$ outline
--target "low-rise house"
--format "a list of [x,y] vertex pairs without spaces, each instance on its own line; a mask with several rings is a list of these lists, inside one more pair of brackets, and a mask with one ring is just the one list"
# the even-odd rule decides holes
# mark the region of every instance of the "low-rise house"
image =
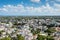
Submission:
[[0,26],[0,31],[4,30],[6,28],[4,26]]
[[55,32],[54,35],[54,39],[56,40],[60,40],[60,32]]
[[60,32],[60,27],[55,27],[55,30]]
[[35,34],[34,36],[33,34],[33,39],[36,40],[37,36],[37,34]]

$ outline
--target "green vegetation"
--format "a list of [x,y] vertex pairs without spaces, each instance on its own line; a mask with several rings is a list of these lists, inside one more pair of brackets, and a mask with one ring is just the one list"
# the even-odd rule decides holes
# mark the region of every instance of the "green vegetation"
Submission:
[[50,35],[52,33],[56,32],[56,30],[52,28],[48,28],[45,32],[46,32]]
[[17,40],[24,40],[24,37],[21,35],[17,35]]
[[47,38],[45,36],[39,35],[38,34],[37,40],[45,40]]
[[52,36],[46,36],[38,35],[37,40],[54,40]]
[[10,37],[6,37],[1,39],[0,40],[11,40],[11,38]]
[[24,37],[21,35],[17,35],[17,38],[11,38],[10,36],[6,37],[5,37],[1,39],[0,40],[24,40]]
[[40,33],[40,29],[36,29],[36,30],[32,29],[31,32],[34,34],[32,35],[39,34]]
[[45,39],[49,40],[53,40],[55,39],[51,36],[47,36],[47,38]]
[[3,31],[4,33],[4,30],[1,30],[0,33],[0,37]]

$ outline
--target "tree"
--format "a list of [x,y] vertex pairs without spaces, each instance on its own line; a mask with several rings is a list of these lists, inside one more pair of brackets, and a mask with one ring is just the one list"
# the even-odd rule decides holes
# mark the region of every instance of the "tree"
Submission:
[[45,40],[46,38],[46,36],[38,35],[37,40]]
[[0,37],[3,31],[4,33],[4,30],[1,30],[0,33]]
[[32,35],[39,34],[40,33],[40,29],[38,27],[36,30],[32,29],[31,32],[34,34]]
[[44,39],[49,40],[54,40],[53,36],[48,36],[38,35],[37,40],[46,40]]
[[55,39],[51,36],[47,36],[47,38],[45,39],[49,40],[53,40]]
[[48,28],[45,32],[47,32],[50,36],[50,34],[55,32],[56,30],[52,28]]
[[21,35],[17,35],[17,40],[24,40],[24,37]]
[[2,40],[11,40],[11,38],[9,37],[5,37],[5,38],[0,39]]
[[56,25],[54,24],[50,24],[46,26],[49,28],[54,27]]

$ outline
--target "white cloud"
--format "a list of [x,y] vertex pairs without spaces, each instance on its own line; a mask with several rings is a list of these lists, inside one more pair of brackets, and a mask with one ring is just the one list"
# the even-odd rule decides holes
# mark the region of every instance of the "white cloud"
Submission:
[[4,11],[6,12],[9,11],[5,8],[3,8],[1,9],[0,7],[0,11]]
[[39,3],[41,1],[39,0],[31,0],[31,2]]
[[[29,6],[25,7],[24,6],[20,4],[20,5],[15,6],[11,5],[4,5],[3,8],[0,8],[0,13],[4,13],[15,14],[23,14],[34,15],[59,15],[60,11],[60,6],[57,4],[56,3],[54,7],[56,8],[54,8],[50,6],[48,5],[50,4],[46,4],[46,6],[36,7],[27,7]],[[59,14],[57,14],[57,13],[58,13]]]
[[60,9],[60,4],[55,3],[54,5],[56,9],[57,8]]
[[57,1],[55,2],[60,2],[60,0],[45,0],[48,2],[49,1],[53,1],[51,2],[55,1],[53,2]]
[[60,0],[56,0],[54,1],[60,2]]

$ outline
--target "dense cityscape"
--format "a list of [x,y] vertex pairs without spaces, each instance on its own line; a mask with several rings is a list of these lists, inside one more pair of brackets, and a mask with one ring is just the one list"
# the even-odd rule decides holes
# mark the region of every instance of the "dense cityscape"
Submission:
[[60,40],[60,0],[0,0],[0,40]]
[[0,17],[0,40],[60,40],[60,20],[58,16],[58,18],[56,17],[57,18],[51,17]]

